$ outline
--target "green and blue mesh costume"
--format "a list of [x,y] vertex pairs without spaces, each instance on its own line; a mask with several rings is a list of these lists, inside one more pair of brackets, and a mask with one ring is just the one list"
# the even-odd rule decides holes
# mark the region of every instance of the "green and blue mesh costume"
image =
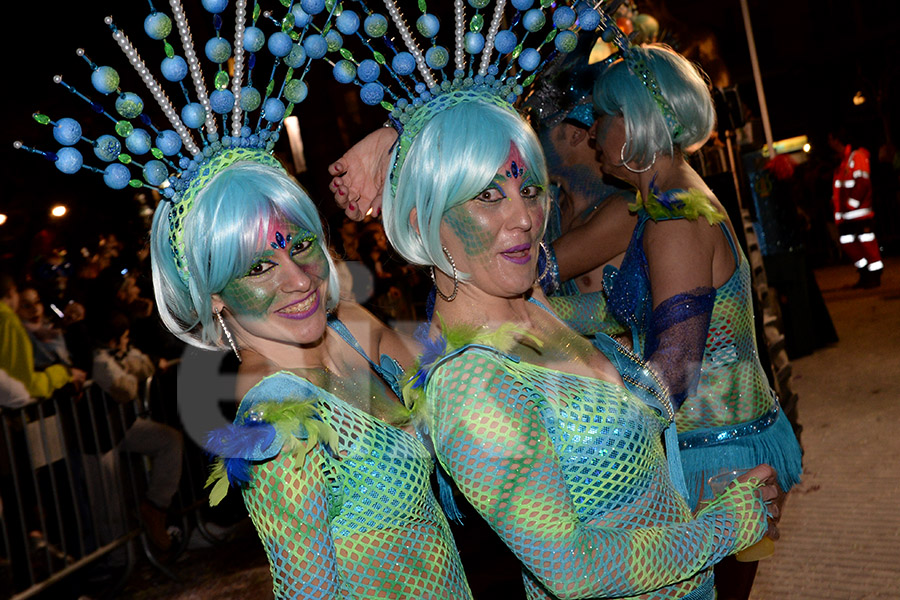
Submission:
[[631,388],[597,379],[571,374],[524,362],[514,354],[516,341],[501,332],[476,336],[461,335],[449,327],[442,336],[427,341],[417,372],[409,378],[404,393],[418,417],[427,421],[439,460],[465,496],[521,561],[529,599],[615,597],[712,599],[712,563],[760,538],[766,530],[765,508],[757,493],[758,482],[735,484],[714,502],[693,516],[671,475],[661,435],[671,420],[666,395],[646,368],[632,354],[607,336],[601,345]]
[[[654,366],[668,386],[678,410],[676,416],[682,460],[692,507],[701,499],[713,497],[706,480],[723,469],[749,468],[764,462],[778,470],[779,484],[786,491],[800,481],[801,454],[798,442],[769,385],[757,353],[749,264],[721,215],[701,190],[671,190],[662,194],[651,184],[651,200],[631,206],[640,216],[620,269],[606,267],[603,286],[607,296],[607,310],[615,319],[631,328],[635,350]],[[695,219],[703,217],[713,226],[718,224],[729,244],[735,261],[735,271],[722,287],[689,290],[662,301],[654,310],[643,234],[648,220]]]
[[[429,484],[434,463],[431,454],[415,435],[388,424],[294,374],[283,371],[263,379],[243,397],[233,426],[212,433],[207,447],[221,457],[211,480],[219,478],[211,498],[223,496],[229,482],[243,482],[243,499],[268,555],[276,599],[420,598],[453,600],[471,598],[451,532]],[[383,355],[380,365],[370,362],[372,369],[395,388],[400,367]],[[365,357],[362,348],[339,321],[331,320],[328,324]]]

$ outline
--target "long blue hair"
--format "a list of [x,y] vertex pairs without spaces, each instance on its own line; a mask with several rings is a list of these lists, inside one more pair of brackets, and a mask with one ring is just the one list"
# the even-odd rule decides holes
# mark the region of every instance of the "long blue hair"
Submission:
[[229,282],[246,274],[266,242],[262,237],[271,218],[278,216],[315,234],[329,265],[327,308],[337,306],[340,293],[337,272],[326,243],[320,217],[308,194],[284,171],[265,165],[248,161],[233,164],[214,177],[196,197],[191,209],[183,219],[184,228],[183,239],[189,276],[186,283],[176,267],[169,239],[169,212],[177,207],[162,201],[155,212],[151,234],[151,255],[154,290],[160,317],[169,331],[187,343],[206,349],[225,348],[221,330],[213,314],[211,295],[221,292]]
[[623,155],[626,161],[634,160],[640,164],[650,164],[655,154],[673,155],[675,150],[684,151],[707,140],[715,127],[716,115],[707,79],[695,65],[665,45],[657,44],[633,48],[629,51],[641,55],[656,78],[662,96],[666,99],[683,130],[675,139],[651,94],[639,77],[630,71],[626,61],[620,60],[608,67],[597,79],[594,86],[593,99],[596,109],[605,115],[620,115],[624,117],[627,143]]
[[[383,199],[384,225],[387,236],[394,248],[410,263],[436,267],[448,274],[454,270],[441,250],[440,225],[445,211],[474,197],[485,189],[509,156],[511,143],[515,145],[539,184],[546,186],[548,178],[545,160],[538,138],[532,129],[519,115],[508,109],[481,101],[469,101],[458,104],[435,115],[416,137],[396,178],[396,191],[392,190],[388,172]],[[417,211],[416,226],[409,221],[413,208]],[[466,274],[460,273],[460,278],[465,280]]]

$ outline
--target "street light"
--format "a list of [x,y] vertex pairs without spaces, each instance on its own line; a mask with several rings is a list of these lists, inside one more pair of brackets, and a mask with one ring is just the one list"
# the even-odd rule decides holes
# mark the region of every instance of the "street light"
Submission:
[[52,216],[57,218],[61,217],[65,215],[67,211],[67,207],[64,205],[56,205],[50,211]]
[[292,115],[283,120],[289,139],[295,174],[303,173],[307,170],[304,153],[303,143],[300,131],[299,121],[296,116]]
[[1,226],[6,223],[6,222],[8,218],[6,214],[4,214],[0,213],[0,226]]

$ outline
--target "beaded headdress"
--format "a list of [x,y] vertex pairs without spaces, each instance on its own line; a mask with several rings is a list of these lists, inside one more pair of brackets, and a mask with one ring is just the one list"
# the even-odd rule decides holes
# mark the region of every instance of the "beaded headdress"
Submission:
[[[114,113],[57,74],[53,80],[111,122],[111,132],[92,138],[85,136],[78,120],[34,113],[36,122],[53,127],[53,136],[62,147],[55,152],[40,150],[15,141],[14,147],[45,156],[64,174],[86,170],[101,174],[106,185],[115,189],[147,187],[156,190],[173,206],[169,213],[169,239],[177,268],[186,282],[188,275],[183,244],[183,221],[199,191],[226,167],[237,162],[252,161],[285,170],[273,153],[284,120],[309,94],[305,79],[313,58],[320,58],[332,45],[341,46],[332,28],[342,5],[325,0],[279,1],[280,14],[262,10],[259,0],[235,0],[233,37],[229,39],[222,15],[230,0],[202,0],[203,8],[211,14],[215,35],[204,44],[203,52],[215,71],[209,88],[181,0],[168,0],[172,16],[160,11],[148,0],[150,12],[144,21],[144,30],[151,42],[162,46],[159,80],[121,28],[109,16],[104,19],[114,39],[162,111],[167,125],[153,120],[138,92],[122,90],[120,75],[113,67],[97,65],[82,48],[77,50],[91,70],[90,81],[97,94],[114,97]],[[102,168],[87,165],[77,144],[92,146],[94,156],[105,164]],[[255,74],[258,53],[265,51],[270,55],[271,68]],[[169,95],[184,97],[183,107],[177,110]],[[181,54],[174,48],[180,40]]]

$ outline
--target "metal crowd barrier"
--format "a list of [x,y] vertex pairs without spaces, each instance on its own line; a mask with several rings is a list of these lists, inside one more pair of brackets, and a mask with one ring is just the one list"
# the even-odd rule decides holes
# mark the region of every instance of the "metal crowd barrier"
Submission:
[[40,597],[77,598],[83,593],[111,598],[125,584],[138,559],[138,549],[163,575],[175,578],[165,565],[183,552],[194,527],[211,543],[222,541],[210,528],[199,508],[207,505],[205,484],[208,462],[200,449],[186,438],[181,483],[169,511],[169,531],[175,533],[172,549],[163,556],[154,550],[143,535],[139,506],[144,495],[151,466],[149,459],[136,454],[122,454],[117,447],[135,417],[149,417],[181,430],[174,395],[174,383],[169,388],[161,378],[150,378],[144,383],[142,397],[133,404],[121,405],[89,381],[81,395],[62,394],[16,409],[0,408],[0,597],[21,600]]

